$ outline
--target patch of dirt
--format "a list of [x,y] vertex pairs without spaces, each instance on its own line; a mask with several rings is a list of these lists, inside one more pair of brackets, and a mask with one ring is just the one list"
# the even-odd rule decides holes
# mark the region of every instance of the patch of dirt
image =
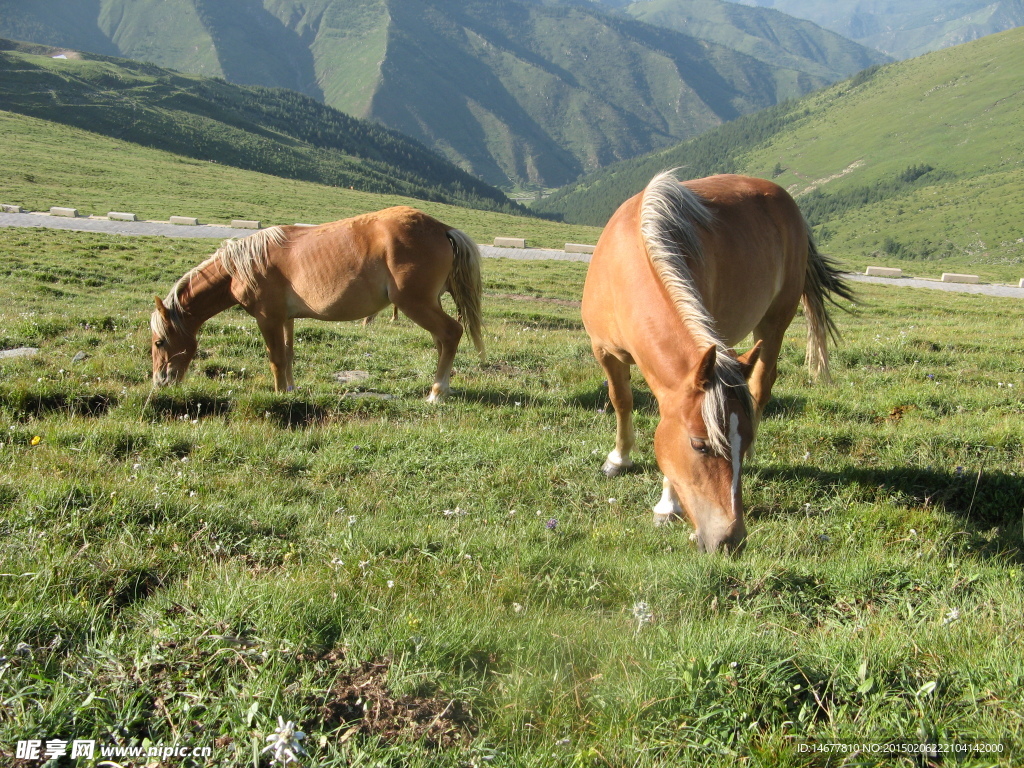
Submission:
[[438,696],[418,696],[409,694],[396,698],[389,689],[387,681],[391,659],[386,659],[363,662],[359,667],[340,674],[326,695],[319,695],[309,703],[317,709],[317,717],[302,724],[307,731],[316,730],[333,731],[340,728],[340,741],[344,742],[357,735],[378,737],[389,742],[418,742],[430,748],[443,749],[466,743],[476,734],[477,729],[465,704],[457,700]]
[[519,294],[510,294],[489,292],[485,292],[486,296],[498,299],[517,301],[532,301],[568,307],[577,308],[581,307],[581,302],[578,300],[558,299],[558,298]]
[[907,412],[918,409],[916,405],[910,404],[908,405],[900,405],[893,408],[886,417],[880,417],[876,419],[876,423],[888,422],[891,423],[899,423]]

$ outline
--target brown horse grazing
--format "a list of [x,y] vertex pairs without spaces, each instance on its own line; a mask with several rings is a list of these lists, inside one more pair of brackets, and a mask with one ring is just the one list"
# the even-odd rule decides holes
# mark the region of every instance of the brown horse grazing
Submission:
[[[428,401],[439,402],[449,391],[450,372],[465,323],[482,357],[480,251],[468,235],[410,207],[396,207],[314,227],[286,226],[268,228],[243,239],[226,241],[212,256],[179,279],[165,300],[156,297],[156,309],[151,316],[153,381],[158,386],[181,382],[197,349],[197,332],[208,318],[238,303],[255,318],[267,346],[277,392],[294,389],[292,370],[294,318],[312,318],[331,321],[356,320],[373,315],[391,304],[433,335],[440,357]],[[440,299],[445,290],[452,293],[460,323],[445,313]]]
[[[616,444],[602,468],[608,477],[616,476],[631,466],[629,455],[634,443],[630,365],[638,365],[660,406],[660,420],[654,438],[655,455],[664,477],[662,498],[653,510],[656,525],[688,514],[700,551],[737,550],[745,538],[740,476],[742,460],[752,446],[760,414],[770,396],[783,337],[802,299],[809,330],[807,359],[812,375],[828,380],[827,334],[837,334],[824,301],[854,297],[832,263],[817,252],[804,219],[791,196],[772,182],[729,174],[680,183],[670,171],[655,177],[644,191],[624,203],[605,226],[590,264],[583,293],[582,313],[596,359],[605,370],[617,424]],[[740,358],[729,349],[752,332],[755,346]]]

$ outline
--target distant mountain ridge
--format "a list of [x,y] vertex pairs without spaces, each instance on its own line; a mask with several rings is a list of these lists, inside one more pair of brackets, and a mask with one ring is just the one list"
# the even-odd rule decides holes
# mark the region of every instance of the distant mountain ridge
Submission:
[[[596,6],[553,1],[507,0],[103,0],[0,0],[0,36],[122,56],[241,83],[295,89],[355,116],[372,119],[410,135],[491,184],[563,184],[611,162],[670,145],[736,117],[808,92],[878,61],[877,56],[806,24],[773,13],[772,24],[745,22],[744,30],[729,30],[728,2],[699,0],[720,22],[708,28],[707,39],[601,12]],[[770,13],[748,8],[750,18]]]
[[735,0],[746,5],[774,8],[786,14],[811,21],[859,43],[901,59],[909,58],[946,47],[971,41],[1024,24],[1024,0]]
[[284,177],[494,210],[522,210],[501,193],[411,139],[375,123],[351,117],[294,91],[237,85],[118,58],[70,52],[68,60],[52,58],[64,50],[0,39],[0,109],[71,125],[108,136],[190,157]]

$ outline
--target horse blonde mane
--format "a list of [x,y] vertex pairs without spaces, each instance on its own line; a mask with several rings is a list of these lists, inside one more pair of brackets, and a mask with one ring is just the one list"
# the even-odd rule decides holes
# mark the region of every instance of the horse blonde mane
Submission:
[[[282,246],[287,240],[283,227],[275,226],[261,230],[244,238],[233,238],[223,241],[214,254],[182,276],[173,286],[164,301],[169,318],[176,329],[181,330],[181,317],[184,311],[181,296],[196,276],[212,265],[220,266],[231,278],[240,282],[241,292],[247,292],[253,288],[257,276],[264,273],[268,261],[270,244]],[[158,335],[166,335],[167,329],[162,313],[154,312],[151,317],[151,330]]]
[[715,219],[699,195],[677,181],[674,170],[668,170],[654,177],[644,190],[640,218],[640,230],[651,263],[670,296],[681,318],[699,349],[716,348],[716,364],[702,404],[702,415],[708,434],[708,443],[715,454],[728,457],[731,450],[727,428],[727,402],[730,394],[736,397],[749,417],[753,415],[753,403],[743,370],[734,353],[722,341],[706,308],[694,281],[690,264],[698,264],[705,258],[700,230],[710,230]]

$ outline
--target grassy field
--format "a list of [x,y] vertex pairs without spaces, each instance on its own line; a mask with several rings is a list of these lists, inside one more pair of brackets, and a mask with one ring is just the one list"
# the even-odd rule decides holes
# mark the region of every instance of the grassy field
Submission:
[[[453,396],[439,408],[424,403],[436,357],[429,337],[406,319],[362,325],[301,323],[297,329],[296,393],[275,395],[255,323],[237,310],[209,322],[187,383],[155,394],[148,385],[150,298],[209,252],[208,243],[0,229],[0,348],[39,347],[35,357],[0,362],[0,763],[13,764],[18,740],[95,739],[102,745],[210,747],[212,759],[168,758],[159,765],[268,766],[263,749],[281,717],[305,731],[306,766],[661,766],[1018,765],[1024,757],[1024,569],[1021,557],[1024,455],[1024,371],[1019,348],[1024,309],[1017,301],[864,285],[862,313],[838,318],[845,338],[833,357],[835,387],[811,386],[802,367],[804,323],[796,320],[783,350],[780,379],[744,480],[751,540],[740,558],[696,555],[686,525],[654,530],[650,510],[661,489],[650,443],[658,411],[638,376],[638,471],[612,481],[598,472],[614,428],[577,308],[585,267],[576,263],[485,261],[487,365],[466,348],[457,357]],[[369,377],[342,385],[333,374],[356,369]],[[144,758],[118,757],[118,765],[152,765]]]

